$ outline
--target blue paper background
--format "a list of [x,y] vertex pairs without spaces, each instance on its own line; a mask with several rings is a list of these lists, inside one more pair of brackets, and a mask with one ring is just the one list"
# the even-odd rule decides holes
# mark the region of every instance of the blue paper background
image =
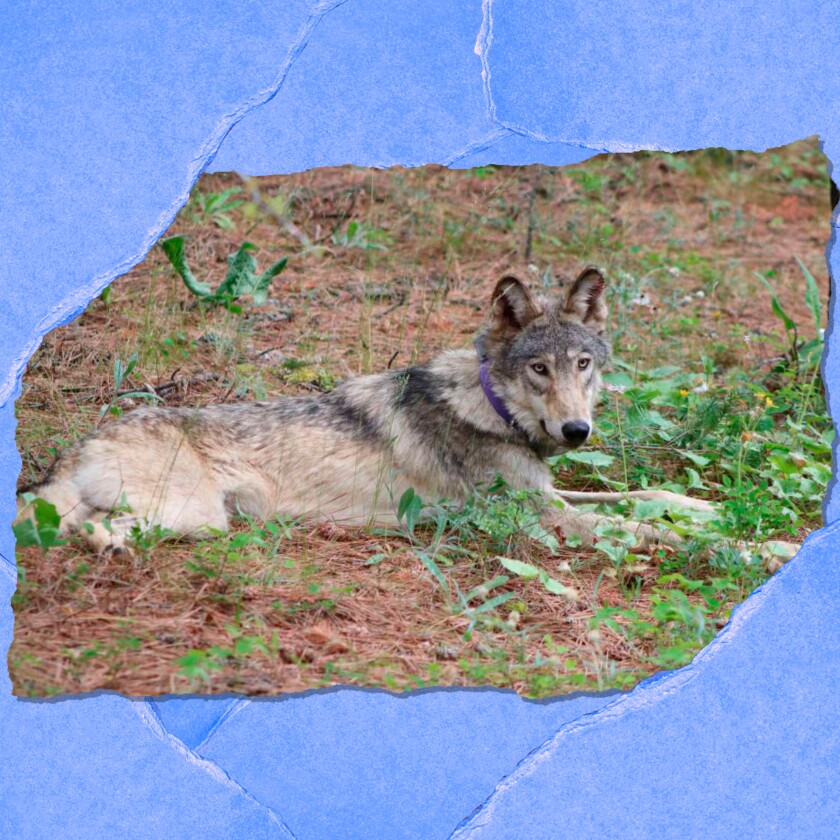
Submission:
[[[832,72],[839,4],[792,2],[573,2],[490,0],[457,3],[360,0],[182,4],[93,0],[83,5],[9,0],[0,9],[0,204],[3,222],[0,244],[0,477],[0,649],[7,650],[12,634],[14,484],[20,461],[14,446],[13,400],[22,368],[45,332],[77,315],[97,292],[141,259],[174,217],[202,168],[235,169],[257,174],[348,162],[367,165],[573,162],[605,149],[729,147],[762,149],[819,132],[829,157],[840,157],[840,87]],[[424,837],[836,837],[840,826],[838,706],[840,679],[840,578],[836,559],[840,525],[828,525],[778,574],[736,611],[730,624],[690,667],[648,681],[630,694],[531,703],[494,691],[434,691],[398,697],[375,691],[335,690],[265,702],[238,698],[133,700],[105,694],[40,702],[13,699],[7,671],[0,672],[0,837]],[[831,329],[824,367],[834,417],[840,410],[839,348]],[[832,491],[824,509],[828,524],[837,521],[840,501]]]

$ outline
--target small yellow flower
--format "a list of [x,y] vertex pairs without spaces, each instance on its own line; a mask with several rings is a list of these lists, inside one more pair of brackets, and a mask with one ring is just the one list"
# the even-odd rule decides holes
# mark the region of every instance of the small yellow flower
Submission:
[[680,395],[684,397],[688,396],[689,392],[687,389],[680,389]]
[[755,394],[757,400],[762,400],[766,398],[766,393],[762,391],[760,391]]
[[772,399],[768,396],[765,400],[765,403],[767,407],[774,407],[774,403]]

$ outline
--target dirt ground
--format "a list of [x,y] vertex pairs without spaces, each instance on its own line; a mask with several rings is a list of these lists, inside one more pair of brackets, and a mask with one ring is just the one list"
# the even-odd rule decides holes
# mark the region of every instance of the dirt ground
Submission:
[[[20,487],[39,478],[63,446],[96,426],[109,405],[125,411],[143,402],[128,392],[145,389],[170,405],[193,405],[318,392],[345,378],[427,359],[442,348],[469,346],[496,278],[512,269],[537,284],[594,262],[624,291],[613,297],[614,340],[622,355],[643,364],[699,365],[703,354],[721,366],[768,371],[787,344],[758,272],[770,280],[786,312],[804,331],[812,321],[796,256],[810,269],[827,301],[828,281],[824,252],[829,235],[829,192],[824,160],[812,138],[771,152],[610,155],[565,169],[530,167],[452,171],[432,166],[414,170],[326,169],[243,182],[235,173],[203,176],[169,232],[186,236],[186,254],[195,275],[215,288],[225,275],[228,256],[247,239],[262,268],[285,255],[290,261],[262,307],[244,303],[241,313],[202,308],[171,269],[159,246],[74,322],[48,335],[30,363],[18,404],[18,446],[23,459]],[[452,594],[473,592],[502,572],[479,543],[470,562],[443,566],[447,591],[421,565],[406,538],[321,525],[280,523],[276,534],[253,522],[239,525],[232,538],[199,546],[169,542],[144,548],[131,557],[94,558],[75,539],[58,549],[19,549],[20,583],[14,599],[15,637],[8,657],[16,695],[39,696],[106,688],[133,695],[197,691],[268,695],[342,683],[404,689],[433,685],[494,685],[536,697],[583,689],[627,688],[660,668],[681,665],[725,623],[734,601],[722,602],[711,623],[669,663],[659,637],[633,638],[596,617],[629,604],[644,619],[652,614],[651,587],[661,574],[656,557],[636,571],[632,594],[593,553],[564,547],[558,556],[525,539],[511,546],[512,554],[546,569],[579,592],[577,601],[548,595],[538,581],[513,577],[492,592],[515,594],[478,621]],[[128,380],[115,387],[114,364],[137,354],[137,364]],[[206,198],[236,187],[226,206]]]

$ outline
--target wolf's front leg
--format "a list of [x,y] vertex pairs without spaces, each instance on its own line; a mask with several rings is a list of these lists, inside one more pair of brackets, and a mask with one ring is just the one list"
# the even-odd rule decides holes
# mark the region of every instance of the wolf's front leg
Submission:
[[565,538],[570,536],[578,538],[583,546],[592,547],[600,538],[596,532],[605,527],[623,530],[635,536],[636,542],[633,547],[634,551],[645,552],[657,545],[667,545],[675,547],[681,545],[681,539],[676,533],[645,523],[579,510],[561,500],[559,505],[555,502],[549,503],[543,519],[545,525],[559,528]]
[[[618,528],[634,535],[637,540],[632,550],[636,552],[646,552],[658,545],[665,545],[675,548],[684,547],[685,543],[675,532],[645,523],[578,510],[567,503],[562,507],[550,502],[543,516],[543,524],[547,527],[558,527],[565,537],[573,536],[579,538],[583,546],[591,547],[599,538],[595,531],[603,527]],[[795,543],[777,540],[766,540],[762,542],[749,541],[736,543],[738,548],[758,555],[764,562],[771,575],[796,554],[800,546]],[[713,546],[700,547],[701,557],[713,553]]]
[[706,513],[716,513],[716,507],[708,501],[684,495],[662,490],[641,490],[621,492],[578,491],[556,490],[557,494],[565,501],[571,504],[595,504],[604,503],[609,504],[634,499],[653,501],[662,501],[675,507],[700,511]]

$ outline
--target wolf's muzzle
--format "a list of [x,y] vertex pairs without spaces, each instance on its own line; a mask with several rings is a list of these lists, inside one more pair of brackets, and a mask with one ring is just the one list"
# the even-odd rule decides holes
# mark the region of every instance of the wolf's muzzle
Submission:
[[568,447],[575,448],[583,444],[588,438],[591,432],[591,428],[588,422],[581,420],[574,420],[562,422],[558,421],[551,421],[547,422],[543,420],[541,423],[544,431],[558,443]]
[[561,428],[563,436],[570,445],[576,447],[584,443],[589,436],[590,432],[590,427],[587,422],[578,420],[565,422]]

